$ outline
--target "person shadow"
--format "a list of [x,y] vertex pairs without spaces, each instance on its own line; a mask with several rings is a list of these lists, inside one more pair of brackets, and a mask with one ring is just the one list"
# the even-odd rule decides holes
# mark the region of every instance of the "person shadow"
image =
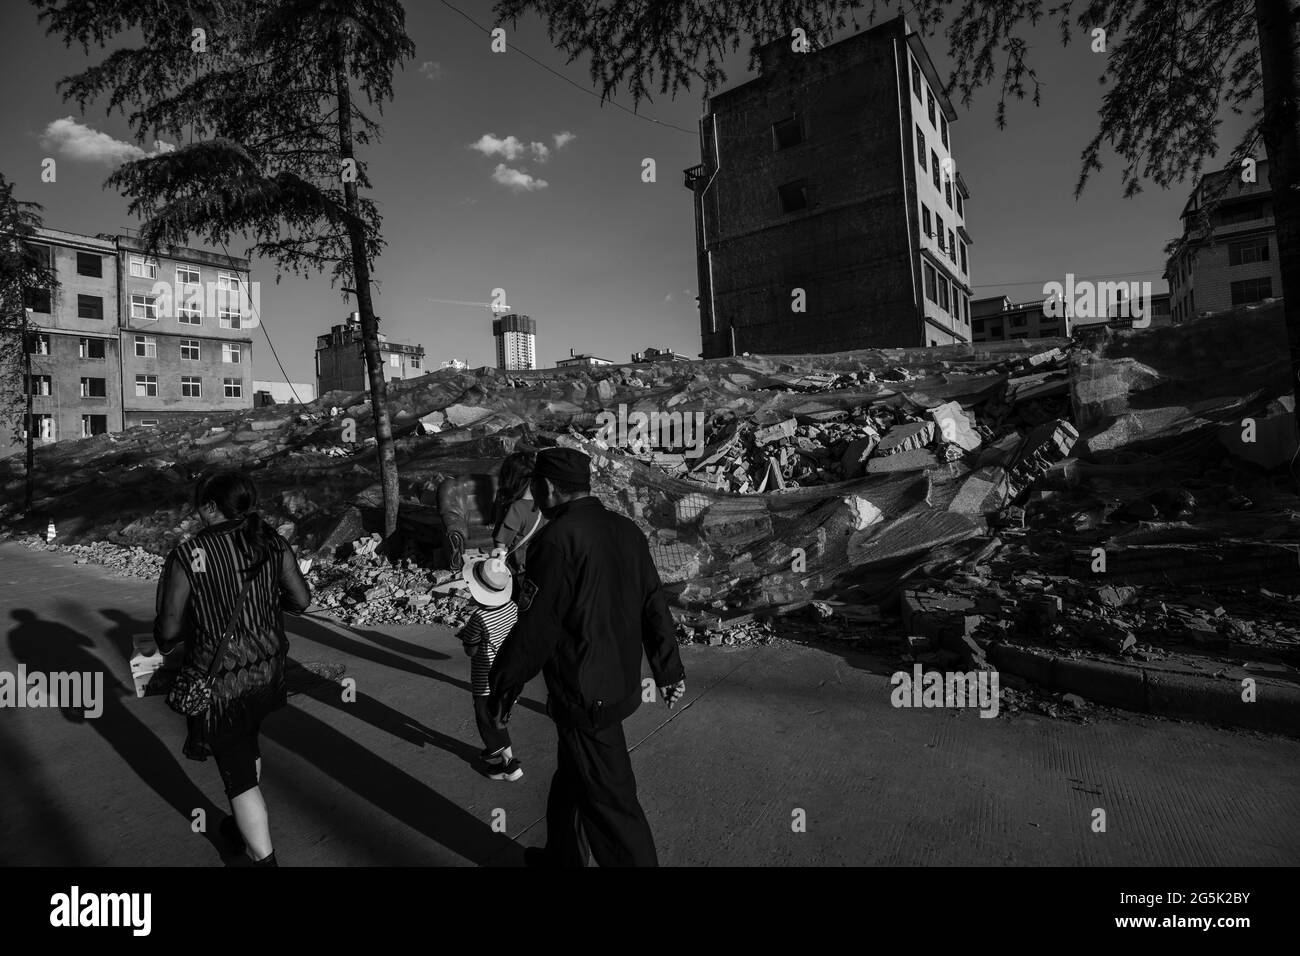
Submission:
[[[268,717],[261,727],[263,736],[311,764],[382,811],[466,859],[485,866],[523,866],[522,847],[408,773],[371,752],[357,741],[291,703]],[[424,725],[370,695],[358,693],[355,702],[343,703],[337,683],[310,673],[291,658],[285,672],[290,689],[418,746],[432,744],[476,767],[478,748]],[[388,651],[371,648],[307,621],[310,639],[344,652],[386,664],[403,659]],[[153,627],[112,608],[100,612],[114,624],[110,637],[119,648],[131,649],[134,635]],[[286,629],[292,638],[304,622],[302,617],[286,616]],[[446,677],[446,681],[469,690],[468,684]],[[431,676],[443,676],[425,668],[419,669]],[[348,827],[353,829],[361,823],[354,820]]]
[[[207,820],[215,822],[226,814],[189,777],[162,740],[125,703],[135,698],[134,688],[124,686],[92,651],[95,642],[74,628],[41,617],[33,610],[16,608],[9,614],[15,623],[7,634],[13,656],[31,672],[104,673],[101,715],[87,718],[82,709],[61,708],[62,717],[74,724],[88,724],[140,779],[150,786],[186,823],[185,834],[190,834],[194,811],[202,809]],[[203,835],[220,858],[229,865],[236,858],[217,836],[215,825],[209,825]],[[121,634],[114,631],[111,639],[120,650]]]

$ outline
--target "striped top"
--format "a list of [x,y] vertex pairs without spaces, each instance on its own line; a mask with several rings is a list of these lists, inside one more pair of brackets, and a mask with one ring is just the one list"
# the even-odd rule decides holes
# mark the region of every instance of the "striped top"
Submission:
[[498,608],[477,606],[467,625],[458,635],[467,648],[476,648],[472,661],[471,672],[472,694],[479,697],[489,696],[489,673],[498,649],[509,634],[518,618],[518,606],[512,601],[508,601]]
[[[259,712],[283,702],[283,670],[288,648],[282,620],[282,608],[297,612],[307,608],[311,598],[289,544],[271,531],[272,558],[253,569],[252,584],[214,676],[212,705],[204,721],[208,734],[241,725],[259,715],[245,712],[248,704],[256,700]],[[158,617],[154,630],[161,649],[182,639],[186,642],[184,666],[206,673],[249,570],[257,563],[244,549],[240,522],[232,521],[206,527],[169,553],[158,589]]]

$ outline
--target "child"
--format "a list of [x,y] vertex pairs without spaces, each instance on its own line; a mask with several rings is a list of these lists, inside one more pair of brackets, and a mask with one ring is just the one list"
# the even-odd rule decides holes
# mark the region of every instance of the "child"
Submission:
[[488,714],[489,674],[498,649],[518,619],[518,608],[511,599],[513,579],[505,560],[505,549],[497,548],[491,557],[468,561],[461,573],[476,607],[469,621],[458,635],[472,659],[471,680],[476,724],[485,745],[481,755],[491,779],[515,781],[523,776],[522,765],[513,755],[508,730],[494,726]]

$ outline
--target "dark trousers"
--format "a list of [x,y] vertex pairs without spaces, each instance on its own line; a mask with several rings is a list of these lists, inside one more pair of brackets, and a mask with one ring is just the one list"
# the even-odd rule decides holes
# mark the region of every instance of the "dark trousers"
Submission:
[[494,727],[488,715],[488,703],[490,698],[486,696],[473,696],[476,725],[489,755],[511,745],[511,740],[507,729]]
[[659,865],[651,831],[636,795],[636,783],[621,722],[600,730],[583,730],[557,725],[558,745],[557,767],[548,796],[546,865],[564,867],[587,866],[590,853],[601,867]]

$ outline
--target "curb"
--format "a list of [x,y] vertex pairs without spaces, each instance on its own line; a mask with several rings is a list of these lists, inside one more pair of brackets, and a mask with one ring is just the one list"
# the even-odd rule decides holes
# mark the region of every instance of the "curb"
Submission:
[[1024,648],[997,644],[988,647],[989,658],[999,669],[1059,692],[1070,693],[1119,708],[1167,717],[1195,720],[1227,727],[1253,730],[1300,738],[1300,686],[1254,677],[1256,698],[1252,703],[1243,700],[1240,679],[1208,677],[1086,659],[1076,660]]

